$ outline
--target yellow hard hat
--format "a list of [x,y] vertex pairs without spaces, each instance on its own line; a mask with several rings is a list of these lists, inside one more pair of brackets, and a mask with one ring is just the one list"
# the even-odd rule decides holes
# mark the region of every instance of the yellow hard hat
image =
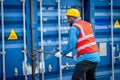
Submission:
[[74,8],[71,8],[67,10],[66,15],[67,16],[80,17],[80,13],[79,10],[78,10]]

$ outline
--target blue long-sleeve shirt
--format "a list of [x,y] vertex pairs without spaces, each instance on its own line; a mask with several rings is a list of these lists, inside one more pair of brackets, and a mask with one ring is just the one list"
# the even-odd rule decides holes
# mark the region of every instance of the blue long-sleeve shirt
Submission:
[[[80,33],[80,30],[74,26],[70,27],[70,28],[68,32],[68,37],[69,35],[68,40],[68,42],[66,46],[61,52],[62,54],[66,54],[72,51],[76,48],[77,40],[78,42],[78,37]],[[84,60],[88,60],[94,62],[100,62],[100,60],[99,51],[97,52],[87,54],[83,54],[81,55],[77,58],[77,62],[83,61]],[[79,19],[79,18],[74,21],[74,22],[81,19]]]

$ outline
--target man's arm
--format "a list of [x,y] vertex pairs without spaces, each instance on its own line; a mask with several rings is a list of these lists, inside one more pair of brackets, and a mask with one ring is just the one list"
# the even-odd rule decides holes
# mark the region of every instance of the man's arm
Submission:
[[76,46],[79,34],[79,30],[75,27],[72,26],[69,31],[69,33],[68,42],[66,46],[62,51],[61,53],[64,55],[70,52],[76,48]]

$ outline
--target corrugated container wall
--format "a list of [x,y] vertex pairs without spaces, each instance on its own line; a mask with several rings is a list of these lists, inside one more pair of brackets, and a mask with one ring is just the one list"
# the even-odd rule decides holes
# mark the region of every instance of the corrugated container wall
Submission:
[[[73,72],[76,61],[75,61],[71,58],[64,57],[61,59],[59,59],[52,55],[48,54],[43,54],[39,53],[39,49],[44,49],[44,53],[55,53],[59,50],[63,49],[66,44],[67,44],[68,36],[69,25],[67,21],[67,17],[65,15],[66,11],[70,8],[76,8],[80,10],[82,19],[88,21],[92,24],[97,42],[99,46],[100,50],[101,61],[98,66],[96,74],[97,78],[97,80],[119,80],[120,72],[120,34],[120,1],[118,0],[64,0],[0,0],[0,80],[35,80],[70,80]],[[75,49],[72,53],[73,57],[74,56],[76,52]]]

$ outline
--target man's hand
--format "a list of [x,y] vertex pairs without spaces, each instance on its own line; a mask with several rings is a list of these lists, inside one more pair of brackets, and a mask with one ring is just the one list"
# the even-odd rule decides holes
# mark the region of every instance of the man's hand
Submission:
[[70,53],[66,54],[66,56],[71,57],[72,57],[72,52],[68,52]]
[[56,53],[55,52],[55,56],[59,58],[63,56],[62,55],[59,51]]

